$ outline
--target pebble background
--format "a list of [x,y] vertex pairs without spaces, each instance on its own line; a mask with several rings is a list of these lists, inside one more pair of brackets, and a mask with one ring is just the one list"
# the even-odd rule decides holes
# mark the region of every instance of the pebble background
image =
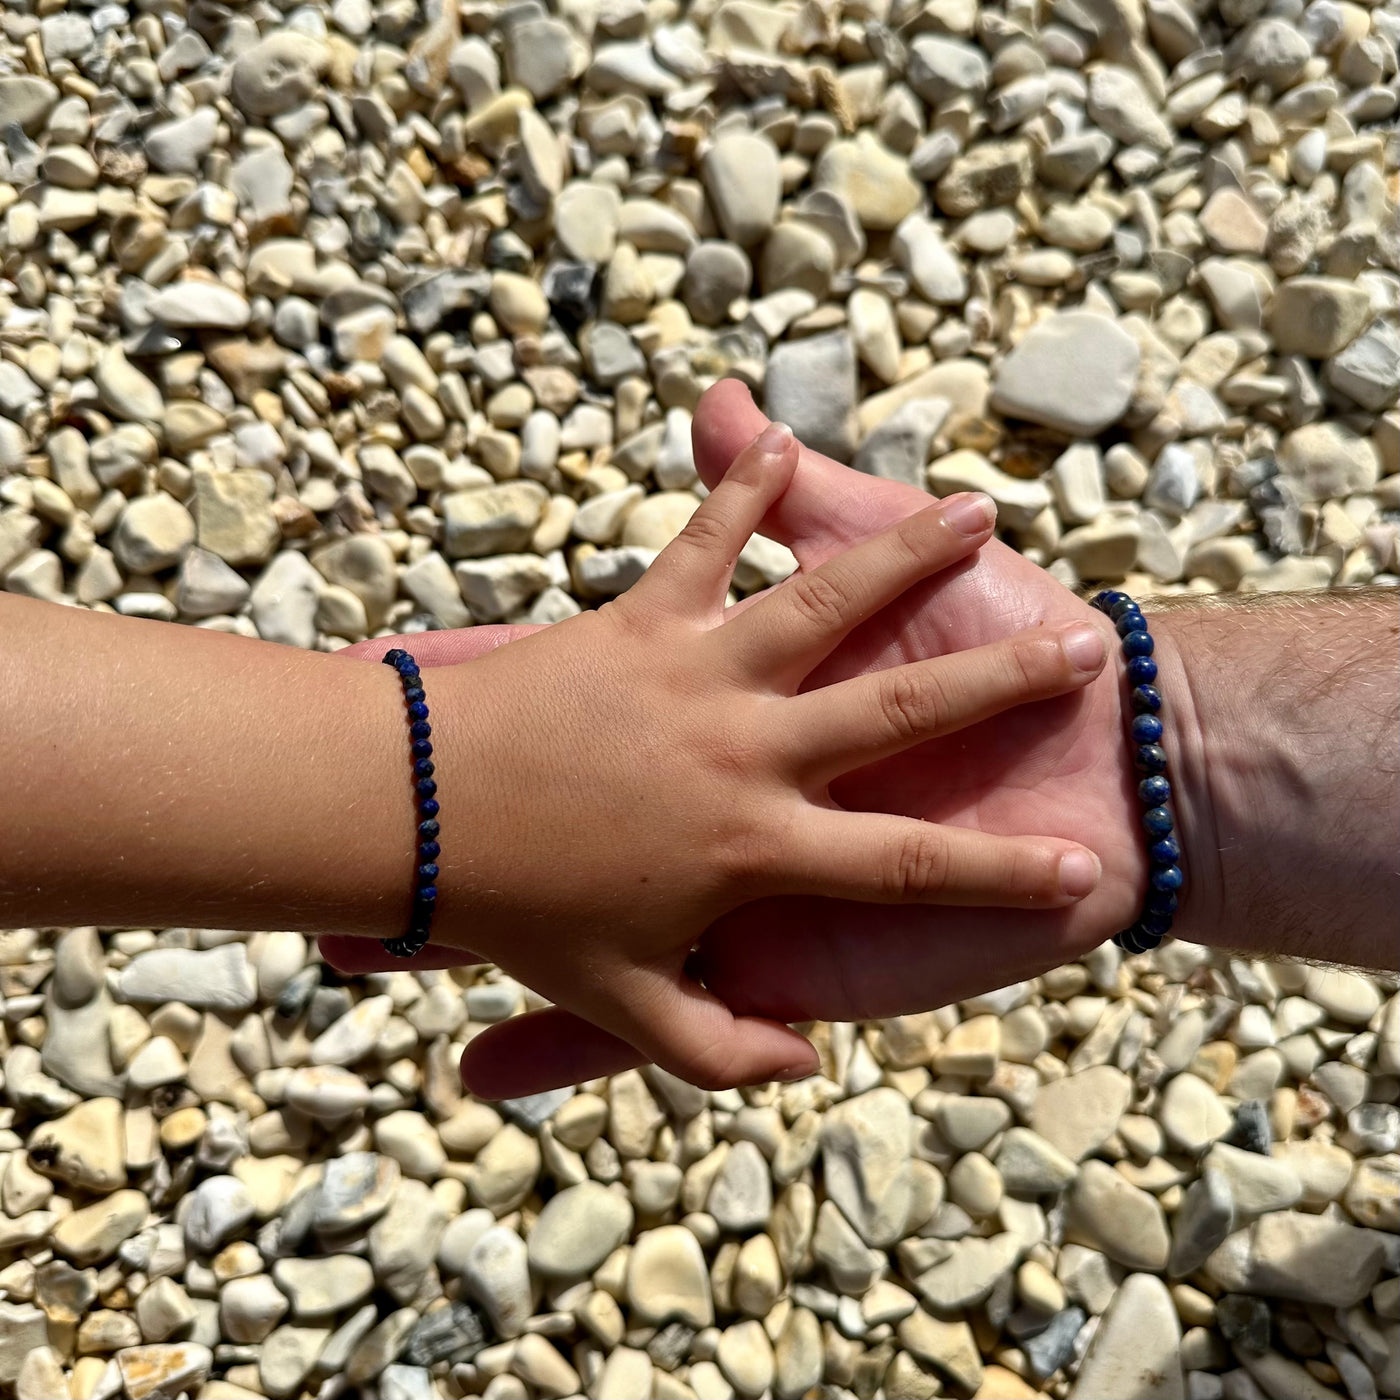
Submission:
[[[876,475],[995,497],[1005,537],[1071,587],[1120,580],[1135,594],[1396,583],[1400,504],[1400,235],[1396,222],[1398,9],[1341,0],[805,0],[309,3],[15,3],[0,9],[0,579],[10,592],[329,650],[380,632],[565,617],[633,583],[697,505],[689,415],[706,385],[732,373],[809,443]],[[377,975],[344,987],[296,932],[17,930],[0,934],[0,1391],[25,1400],[560,1397],[618,1400],[809,1396],[1235,1400],[1400,1397],[1400,1000],[1394,979],[1232,959],[1180,942],[1126,961],[1111,945],[1033,981],[920,1016],[814,1028],[824,1073],[786,1087],[707,1094],[650,1069],[495,1108],[462,1098],[455,1059],[472,1034],[532,1003],[495,969]],[[759,539],[741,557],[739,593],[785,578],[790,552]]]

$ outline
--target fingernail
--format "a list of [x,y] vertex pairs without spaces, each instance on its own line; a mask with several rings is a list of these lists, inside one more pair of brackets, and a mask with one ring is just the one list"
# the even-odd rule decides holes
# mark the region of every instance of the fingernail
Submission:
[[944,519],[959,533],[970,537],[983,533],[995,518],[995,507],[990,497],[981,492],[971,492],[953,496],[943,502]]
[[784,422],[772,422],[759,434],[755,445],[762,451],[776,455],[783,453],[792,441],[793,435],[792,429]]
[[1071,628],[1062,635],[1063,649],[1073,665],[1082,672],[1096,671],[1102,663],[1105,652],[1103,637],[1098,630],[1090,626],[1081,624]]
[[1059,866],[1059,880],[1062,893],[1072,898],[1079,899],[1089,894],[1098,884],[1102,869],[1100,861],[1090,852],[1082,849],[1069,852],[1062,857]]

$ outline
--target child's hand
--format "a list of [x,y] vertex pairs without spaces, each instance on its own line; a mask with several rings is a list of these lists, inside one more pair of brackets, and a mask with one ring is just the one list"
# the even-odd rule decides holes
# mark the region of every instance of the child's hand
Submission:
[[803,1038],[779,1022],[737,1017],[685,973],[686,956],[709,923],[740,904],[769,895],[806,894],[870,901],[1058,907],[1087,895],[1098,879],[1098,860],[1082,847],[1059,839],[998,836],[908,818],[842,811],[828,796],[827,785],[840,775],[1016,705],[1077,689],[1100,672],[1103,643],[1092,627],[1032,630],[996,644],[799,693],[805,677],[849,631],[918,581],[972,554],[992,533],[992,503],[980,496],[950,497],[783,585],[726,621],[723,602],[737,554],[793,474],[797,453],[791,432],[775,424],[757,439],[638,584],[614,601],[460,666],[427,672],[443,828],[434,941],[469,947],[694,1083],[723,1086],[811,1072],[815,1053]]

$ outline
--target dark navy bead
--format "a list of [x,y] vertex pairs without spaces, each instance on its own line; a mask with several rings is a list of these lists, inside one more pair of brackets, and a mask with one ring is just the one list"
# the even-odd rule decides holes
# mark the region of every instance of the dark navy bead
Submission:
[[420,843],[418,850],[419,857],[426,861],[436,859],[440,853],[440,844],[435,840],[428,840]]
[[411,718],[415,720],[426,720],[429,714],[428,707],[421,701],[415,701],[408,705],[408,713]]
[[1152,842],[1148,849],[1149,859],[1156,865],[1169,865],[1174,864],[1179,860],[1181,852],[1179,844],[1174,836],[1167,836],[1162,839]]
[[417,875],[419,880],[425,883],[431,883],[436,880],[440,869],[435,862],[427,862],[417,866]]
[[1172,919],[1170,915],[1150,913],[1145,911],[1141,917],[1138,926],[1150,934],[1159,937],[1169,932],[1172,926]]
[[440,825],[435,819],[430,819],[419,822],[418,831],[420,837],[430,842],[435,840],[440,832]]
[[408,654],[401,649],[396,648],[388,650],[382,659],[384,663],[395,666]]
[[1141,771],[1148,774],[1159,773],[1165,770],[1167,763],[1167,756],[1159,744],[1140,745],[1135,752],[1134,759],[1135,766]]
[[1162,938],[1162,934],[1149,927],[1146,921],[1140,921],[1133,927],[1133,934],[1137,947],[1138,952],[1143,953],[1151,951],[1160,945]]
[[426,759],[430,757],[433,751],[432,745],[425,739],[417,739],[411,746],[411,752],[416,759]]
[[1155,869],[1152,873],[1150,879],[1153,888],[1162,891],[1175,891],[1181,888],[1184,878],[1182,872],[1178,866],[1173,865]]
[[1163,726],[1161,721],[1153,715],[1137,715],[1131,723],[1130,728],[1131,738],[1136,742],[1142,744],[1156,744],[1163,736]]
[[1157,807],[1169,800],[1171,793],[1169,781],[1160,774],[1144,778],[1138,785],[1138,794],[1141,800],[1150,806]]
[[1121,594],[1107,609],[1109,618],[1116,622],[1126,611],[1141,611],[1136,603],[1129,595]]
[[416,890],[415,895],[416,899],[425,903],[431,903],[436,900],[437,894],[437,890],[435,885],[430,884],[421,886]]
[[430,797],[421,801],[419,804],[420,815],[426,818],[430,817],[434,817],[440,812],[440,805],[436,799]]
[[432,732],[430,724],[425,721],[420,720],[413,722],[410,726],[410,734],[413,739],[418,740],[425,740],[429,738]]
[[430,778],[436,770],[431,760],[425,757],[416,760],[414,764],[414,770],[415,776],[421,779]]
[[1107,612],[1120,601],[1130,601],[1129,595],[1117,590],[1101,590],[1093,599],[1093,605],[1102,611]]
[[404,699],[410,703],[420,702],[425,700],[425,693],[420,686],[411,686],[404,689]]
[[1145,911],[1152,914],[1169,915],[1174,914],[1179,906],[1179,899],[1176,893],[1172,891],[1165,891],[1149,890],[1144,907]]
[[1124,636],[1122,642],[1122,651],[1125,657],[1132,658],[1150,656],[1154,649],[1154,643],[1150,634],[1144,630],[1134,630]]
[[1135,686],[1147,684],[1155,680],[1158,673],[1157,664],[1150,657],[1142,656],[1133,656],[1127,661],[1126,670],[1128,678]]
[[424,778],[415,783],[415,790],[421,796],[426,798],[433,797],[437,790],[435,781],[430,778]]
[[1146,630],[1146,621],[1140,610],[1135,607],[1121,613],[1115,620],[1115,629],[1120,637],[1124,637],[1135,631]]
[[1130,697],[1134,709],[1137,713],[1155,714],[1160,710],[1162,703],[1161,693],[1152,685],[1138,685],[1132,691]]
[[1166,807],[1157,806],[1147,810],[1142,817],[1142,825],[1152,838],[1161,837],[1171,833],[1174,826],[1172,815]]

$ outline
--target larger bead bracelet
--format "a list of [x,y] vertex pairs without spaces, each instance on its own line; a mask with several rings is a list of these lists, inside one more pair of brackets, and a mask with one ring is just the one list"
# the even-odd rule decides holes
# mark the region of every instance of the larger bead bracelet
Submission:
[[432,759],[431,726],[418,664],[408,652],[395,648],[384,654],[383,663],[395,668],[401,680],[409,725],[413,778],[417,815],[414,898],[407,932],[401,936],[381,940],[383,947],[395,957],[412,958],[429,942],[431,922],[437,896],[438,857],[440,852],[437,790]]
[[1146,838],[1150,869],[1148,894],[1137,922],[1113,936],[1113,942],[1126,953],[1144,953],[1158,946],[1171,928],[1183,880],[1180,845],[1174,834],[1174,817],[1170,806],[1171,786],[1166,776],[1167,756],[1163,746],[1162,695],[1154,684],[1159,669],[1153,659],[1154,643],[1139,605],[1127,593],[1106,589],[1092,598],[1092,605],[1111,619],[1121,640],[1133,714],[1129,729],[1135,766],[1142,775],[1136,791],[1144,807],[1141,822]]

